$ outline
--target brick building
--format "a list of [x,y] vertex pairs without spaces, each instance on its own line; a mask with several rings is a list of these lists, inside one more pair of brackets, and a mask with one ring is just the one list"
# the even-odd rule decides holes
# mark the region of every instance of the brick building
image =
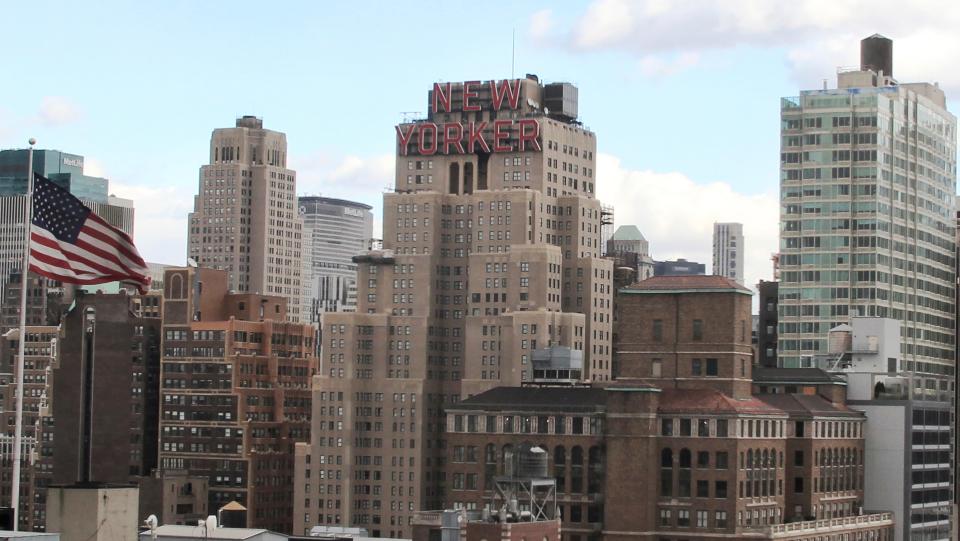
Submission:
[[203,511],[195,506],[190,477],[206,476],[208,500],[204,507],[209,513],[234,500],[247,508],[248,525],[283,532],[291,532],[294,443],[309,440],[311,396],[308,383],[317,370],[315,330],[312,326],[288,322],[285,297],[229,293],[227,272],[203,268],[178,268],[165,271],[164,286],[160,442],[160,463],[179,492],[173,522],[183,522],[195,518]]
[[730,279],[713,276],[653,277],[621,291],[617,311],[621,322],[618,355],[624,377],[600,387],[534,387],[493,389],[447,407],[444,507],[483,510],[490,495],[490,477],[504,472],[509,450],[528,443],[547,450],[548,470],[556,477],[557,501],[564,541],[609,540],[726,539],[736,535],[758,539],[838,539],[850,535],[873,539],[891,539],[893,522],[890,513],[862,513],[865,416],[842,403],[842,383],[826,376],[806,386],[764,384],[771,394],[753,393],[750,337],[744,328],[750,314],[750,294]]
[[[46,486],[50,483],[53,469],[53,427],[50,403],[53,387],[53,372],[59,361],[57,347],[59,328],[48,326],[27,326],[24,362],[24,386],[22,448],[20,511],[19,516],[19,528],[24,531],[44,531],[46,516],[45,512]],[[0,502],[7,507],[11,505],[16,396],[16,362],[19,344],[19,328],[7,332],[0,339],[0,426],[6,427],[0,439],[2,447],[2,461],[0,465]]]

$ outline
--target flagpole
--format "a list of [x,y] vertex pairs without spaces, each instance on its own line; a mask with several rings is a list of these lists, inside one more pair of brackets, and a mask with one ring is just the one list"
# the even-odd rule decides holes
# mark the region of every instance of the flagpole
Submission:
[[24,386],[24,364],[26,333],[26,319],[31,229],[32,218],[33,172],[33,152],[36,142],[35,138],[29,138],[27,188],[24,228],[23,265],[21,280],[20,305],[19,338],[16,372],[16,416],[15,427],[12,489],[13,531],[19,531],[19,509],[22,442],[23,408]]

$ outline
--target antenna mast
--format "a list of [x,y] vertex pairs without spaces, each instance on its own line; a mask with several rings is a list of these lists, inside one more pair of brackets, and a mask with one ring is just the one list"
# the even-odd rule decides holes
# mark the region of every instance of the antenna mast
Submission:
[[516,27],[512,28],[511,41],[511,79],[515,78],[515,28]]

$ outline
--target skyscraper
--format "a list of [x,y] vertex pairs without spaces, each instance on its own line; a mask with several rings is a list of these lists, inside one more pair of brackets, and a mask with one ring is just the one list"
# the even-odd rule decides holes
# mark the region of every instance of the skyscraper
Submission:
[[859,70],[845,70],[838,72],[838,88],[806,91],[781,101],[781,211],[778,360],[781,366],[794,367],[815,362],[817,356],[827,354],[827,331],[854,316],[888,317],[903,322],[902,360],[908,372],[954,375],[955,267],[956,117],[946,110],[945,94],[937,85],[928,83],[899,83],[893,78],[890,40],[873,35],[860,43],[865,61]]
[[264,129],[261,118],[245,116],[236,120],[236,127],[214,130],[210,141],[209,164],[201,167],[198,193],[194,201],[194,211],[189,215],[188,255],[201,266],[228,271],[230,291],[282,296],[290,300],[288,316],[292,322],[300,320],[302,225],[297,206],[295,172],[287,168],[287,148],[285,134]]
[[712,274],[729,278],[742,285],[744,284],[744,247],[743,226],[739,223],[714,223],[713,238],[713,261]]
[[321,373],[314,381],[311,445],[298,448],[294,531],[298,533],[318,523],[367,527],[376,535],[407,537],[415,510],[439,508],[443,500],[444,408],[464,398],[501,385],[519,385],[533,378],[534,362],[550,361],[554,352],[570,365],[565,368],[590,380],[607,381],[610,375],[612,261],[601,258],[601,204],[595,197],[595,135],[577,121],[577,89],[569,83],[542,84],[533,75],[517,80],[435,84],[429,95],[427,118],[397,126],[396,190],[384,196],[384,248],[359,257],[359,288],[357,312],[324,314]]
[[301,313],[302,321],[318,323],[323,312],[352,311],[356,306],[356,295],[357,265],[351,258],[369,249],[372,236],[373,218],[370,205],[345,200],[311,196],[299,197],[299,210],[303,223],[303,298]]

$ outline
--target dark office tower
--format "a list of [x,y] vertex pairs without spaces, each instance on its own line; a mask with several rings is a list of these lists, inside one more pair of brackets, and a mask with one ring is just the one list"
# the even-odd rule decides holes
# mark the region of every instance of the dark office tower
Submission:
[[[89,479],[96,482],[115,483],[135,483],[157,466],[156,446],[158,397],[160,321],[158,317],[143,317],[140,306],[149,297],[137,298],[122,293],[81,295],[62,322],[59,366],[52,371],[54,380],[52,402],[55,428],[53,438],[53,483],[67,486],[84,478],[81,441],[83,430],[83,393],[90,392],[92,417]],[[92,363],[92,382],[85,387],[83,373],[86,363]]]
[[757,362],[761,367],[772,368],[777,367],[778,297],[778,282],[761,280],[757,287],[759,300],[759,310],[757,354]]

